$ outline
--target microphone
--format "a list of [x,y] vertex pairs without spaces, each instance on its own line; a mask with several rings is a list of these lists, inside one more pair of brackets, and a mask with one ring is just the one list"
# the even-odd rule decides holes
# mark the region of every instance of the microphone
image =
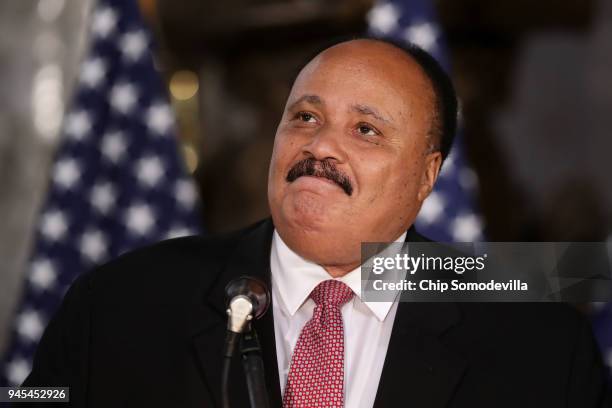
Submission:
[[270,293],[265,283],[258,279],[247,276],[242,276],[229,282],[225,289],[228,320],[224,352],[224,361],[222,373],[222,408],[229,408],[229,374],[232,358],[239,342],[243,361],[243,367],[247,382],[250,404],[254,408],[268,408],[269,406],[263,371],[263,363],[260,346],[255,331],[251,326],[251,321],[262,317],[269,307],[271,298]]
[[270,303],[270,292],[264,283],[258,279],[247,276],[242,276],[233,280],[227,285],[225,290],[226,296],[228,320],[228,330],[234,333],[243,333],[246,329],[250,328],[250,321],[261,317],[266,311]]

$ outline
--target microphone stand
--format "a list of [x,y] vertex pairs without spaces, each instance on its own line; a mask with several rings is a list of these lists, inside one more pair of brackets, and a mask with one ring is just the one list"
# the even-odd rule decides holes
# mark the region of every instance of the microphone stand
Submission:
[[229,377],[232,357],[238,347],[242,357],[251,408],[269,408],[269,402],[265,382],[263,360],[261,356],[261,348],[256,333],[251,324],[252,320],[259,318],[264,314],[270,303],[271,295],[265,284],[259,280],[248,276],[243,276],[229,282],[226,288],[226,294],[228,323],[223,356],[224,356],[221,377],[221,395],[223,408],[230,408],[229,395]]
[[249,332],[243,334],[240,345],[240,352],[242,356],[244,373],[246,378],[250,404],[251,408],[269,408],[269,401],[267,393],[265,381],[263,360],[261,354],[261,350],[257,335],[253,327]]
[[261,354],[261,347],[255,330],[252,328],[244,334],[235,333],[228,331],[222,371],[222,404],[223,408],[230,408],[229,399],[229,373],[232,359],[238,340],[246,380],[250,404],[251,408],[269,408],[269,401],[265,381],[263,360]]

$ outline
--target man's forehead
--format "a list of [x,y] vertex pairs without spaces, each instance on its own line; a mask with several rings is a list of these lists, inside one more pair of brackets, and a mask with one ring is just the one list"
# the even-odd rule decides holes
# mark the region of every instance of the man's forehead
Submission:
[[343,42],[330,47],[321,52],[305,65],[300,74],[321,70],[331,69],[339,66],[345,69],[356,68],[354,69],[373,68],[377,68],[381,71],[393,72],[398,76],[402,74],[416,76],[423,76],[424,73],[416,61],[406,52],[391,44],[375,40],[360,39]]
[[346,54],[351,55],[366,55],[389,56],[393,58],[402,58],[407,61],[412,61],[412,58],[406,52],[394,45],[380,40],[370,39],[356,39],[354,40],[344,41],[329,47],[320,52],[313,60],[319,57],[323,57],[342,56]]
[[[353,106],[368,105],[384,109],[388,108],[405,112],[414,110],[414,104],[422,104],[423,100],[432,100],[433,92],[429,80],[419,65],[404,51],[392,45],[383,42],[370,40],[352,40],[331,47],[321,52],[302,69],[293,85],[286,107],[290,108],[298,103],[309,103],[315,105],[347,95],[346,102]],[[388,110],[388,114],[394,115]]]
[[[322,82],[329,78],[334,81],[351,80],[375,83],[379,85],[386,85],[394,90],[408,90],[411,94],[416,90],[427,92],[433,91],[430,81],[421,67],[409,54],[393,45],[381,41],[361,39],[344,42],[325,49],[304,66],[298,75],[291,91],[317,81]],[[292,92],[293,99],[300,96]]]

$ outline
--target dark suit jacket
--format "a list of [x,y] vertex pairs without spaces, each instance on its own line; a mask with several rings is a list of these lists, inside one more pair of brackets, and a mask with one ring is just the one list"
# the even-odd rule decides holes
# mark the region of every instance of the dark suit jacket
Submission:
[[[223,291],[228,281],[245,273],[270,282],[269,258],[273,225],[268,219],[248,229],[222,237],[193,237],[170,240],[123,256],[77,279],[68,292],[60,309],[45,331],[35,358],[33,370],[23,386],[71,386],[71,405],[81,407],[220,407],[220,372],[226,322]],[[559,304],[400,303],[396,317],[375,403],[376,407],[440,408],[445,407],[566,407],[585,408],[606,406],[604,370],[587,321],[570,307]],[[262,343],[267,385],[273,407],[281,407],[272,314],[271,310],[255,325]],[[240,361],[232,369],[231,395],[234,407],[249,407]],[[411,228],[407,241],[425,240]]]

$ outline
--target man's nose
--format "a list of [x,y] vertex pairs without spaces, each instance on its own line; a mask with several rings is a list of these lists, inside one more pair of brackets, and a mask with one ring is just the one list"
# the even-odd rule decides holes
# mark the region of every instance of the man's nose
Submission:
[[345,162],[345,155],[342,143],[342,133],[340,129],[337,129],[329,125],[325,125],[320,128],[312,137],[308,143],[303,146],[303,152],[307,155],[321,161],[328,159],[333,159],[338,162]]

